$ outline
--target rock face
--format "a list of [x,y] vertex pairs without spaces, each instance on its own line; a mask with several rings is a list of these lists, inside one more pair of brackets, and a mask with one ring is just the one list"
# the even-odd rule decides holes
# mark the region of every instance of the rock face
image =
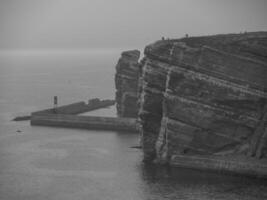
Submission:
[[[139,77],[132,81],[134,88],[139,80],[138,109],[138,116],[141,123],[141,131],[144,155],[144,161],[157,161],[163,163],[170,163],[185,160],[189,163],[183,165],[194,165],[194,161],[187,159],[205,157],[205,161],[215,158],[209,168],[215,167],[219,168],[228,165],[224,160],[231,159],[235,163],[236,158],[259,160],[260,158],[265,167],[258,169],[267,175],[267,74],[267,32],[254,32],[256,33],[233,34],[186,38],[174,40],[163,40],[147,46],[144,51],[145,56],[142,61]],[[118,110],[122,110],[123,99],[120,92],[117,96],[120,103]],[[234,169],[243,169],[239,167]]]
[[186,38],[178,40],[160,41],[146,47],[142,74],[143,80],[141,95],[141,103],[139,116],[142,121],[142,130],[145,159],[151,160],[156,159],[165,162],[170,160],[173,155],[181,154],[198,155],[226,155],[245,154],[254,156],[258,152],[258,157],[266,157],[266,141],[264,131],[266,127],[266,117],[267,77],[267,33],[249,33],[243,34],[220,35],[205,37]]
[[116,67],[115,83],[116,89],[116,93],[117,111],[119,116],[122,117],[137,117],[138,109],[137,105],[138,95],[138,87],[139,75],[140,65],[138,62],[140,56],[140,52],[138,50],[134,50],[132,51],[126,51],[121,54],[121,58],[120,58]]

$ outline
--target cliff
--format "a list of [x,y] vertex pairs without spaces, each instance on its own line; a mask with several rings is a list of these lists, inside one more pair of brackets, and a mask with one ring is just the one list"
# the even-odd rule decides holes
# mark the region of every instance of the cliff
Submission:
[[[233,163],[242,167],[244,163],[238,161],[247,159],[250,163],[260,161],[261,171],[267,175],[267,45],[267,32],[253,32],[255,33],[232,34],[196,37],[190,37],[172,40],[161,40],[147,46],[144,51],[145,56],[142,60],[139,77],[135,79],[139,83],[140,89],[137,95],[138,115],[141,126],[142,143],[145,161],[155,161],[163,163],[171,163],[182,166],[189,165],[197,165],[204,161],[210,160],[211,166],[218,169],[240,169],[240,167],[233,168]],[[190,158],[203,158],[201,162],[197,162],[196,159],[190,160]],[[253,171],[254,166],[243,172]],[[136,91],[136,83],[131,90]],[[232,160],[230,164],[226,160]]]
[[116,67],[115,85],[116,87],[116,99],[117,105],[116,103],[117,108],[118,116],[123,117],[137,117],[138,109],[137,105],[138,95],[138,87],[139,71],[140,65],[138,62],[140,56],[140,52],[138,50],[134,50],[132,51],[126,51],[121,54],[121,58],[120,58]]

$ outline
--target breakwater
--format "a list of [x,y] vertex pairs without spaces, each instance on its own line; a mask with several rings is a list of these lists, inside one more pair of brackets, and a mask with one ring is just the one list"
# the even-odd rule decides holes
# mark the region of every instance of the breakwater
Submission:
[[[93,98],[95,99],[90,99],[87,104],[84,102],[83,101],[70,104],[61,106],[54,108],[47,109],[39,111],[33,112],[32,115],[49,114],[68,114],[72,115],[79,114],[107,107],[111,106],[115,104],[115,100],[101,100],[97,98]],[[13,119],[13,121],[22,121],[31,120],[31,116],[30,115],[27,115],[23,116],[18,116]]]
[[84,102],[83,101],[70,104],[66,105],[60,106],[56,108],[47,109],[31,113],[34,115],[43,114],[68,114],[73,115],[87,112],[98,109],[103,108],[114,105],[116,101],[112,100],[100,100],[97,98],[96,98],[88,101],[88,105]]
[[221,156],[195,155],[175,155],[171,157],[170,163],[172,166],[186,168],[204,170],[214,171],[221,172],[229,174],[243,175],[247,176],[260,178],[267,179],[267,173],[266,175],[267,168],[267,164],[265,160],[261,160],[254,158],[248,158],[244,156],[236,156],[231,157]]
[[119,118],[107,117],[85,116],[70,115],[62,114],[40,114],[36,113],[31,115],[31,125],[51,126],[60,127],[74,128],[89,129],[109,130],[122,131],[138,132],[137,120],[133,118]]
[[88,105],[84,102],[78,102],[62,106],[55,108],[47,109],[31,113],[30,121],[31,125],[49,126],[64,127],[70,128],[93,129],[123,131],[138,132],[137,124],[137,120],[133,118],[124,118],[108,117],[86,116],[78,116],[77,114],[83,113],[101,108],[107,107],[115,104],[115,100],[100,100],[97,98],[88,101]]
[[25,116],[18,116],[13,119],[13,121],[26,121],[31,119],[31,116],[27,115]]

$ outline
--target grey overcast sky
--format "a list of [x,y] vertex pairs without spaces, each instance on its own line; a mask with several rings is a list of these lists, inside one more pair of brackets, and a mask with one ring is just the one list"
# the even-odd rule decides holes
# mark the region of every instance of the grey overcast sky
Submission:
[[144,46],[164,36],[171,38],[178,38],[183,36],[187,33],[192,36],[225,33],[237,33],[241,31],[267,31],[267,0],[0,0],[0,48],[91,48],[114,47]]

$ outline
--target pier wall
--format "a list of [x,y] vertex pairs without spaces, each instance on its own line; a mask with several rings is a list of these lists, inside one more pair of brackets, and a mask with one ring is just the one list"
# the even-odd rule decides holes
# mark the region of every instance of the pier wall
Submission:
[[52,108],[39,111],[31,113],[33,114],[31,115],[48,114],[66,114],[73,115],[87,112],[98,109],[114,105],[116,101],[112,100],[106,100],[92,99],[94,100],[89,100],[89,103],[87,104],[84,102],[83,101],[70,104],[57,107],[56,109]]
[[43,114],[38,113],[40,114],[33,114],[31,117],[31,125],[51,126],[60,127],[76,128],[87,129],[111,130],[118,131],[123,131],[138,132],[137,124],[136,119],[132,118],[117,118],[107,117],[85,116],[70,115],[60,114],[49,114],[41,113]]
[[186,155],[173,155],[170,162],[172,166],[185,168],[205,170],[221,172],[229,174],[243,175],[260,178],[267,179],[267,173],[266,175],[267,168],[267,164],[264,160],[260,160],[255,158],[248,158],[243,156],[235,157],[210,156],[204,155],[190,155],[192,156]]

